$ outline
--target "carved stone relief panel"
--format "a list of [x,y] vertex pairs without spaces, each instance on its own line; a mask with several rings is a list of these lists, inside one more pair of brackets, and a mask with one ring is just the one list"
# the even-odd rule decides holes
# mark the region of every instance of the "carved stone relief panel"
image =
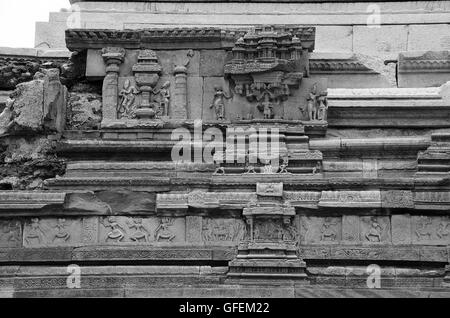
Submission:
[[411,219],[410,215],[391,215],[392,235],[392,243],[400,245],[403,244],[411,244],[411,236],[412,232],[411,225]]
[[361,217],[360,226],[361,224],[360,241],[365,244],[377,244],[375,243],[390,244],[391,242],[391,230],[390,221],[389,217],[381,216],[365,216]]
[[0,221],[0,247],[20,247],[21,245],[21,225],[19,221],[13,220],[7,220],[3,221]]
[[115,244],[120,243],[134,243],[139,244],[185,242],[185,218],[160,217],[144,218],[138,217],[108,216],[100,219],[99,236],[99,243]]
[[412,238],[412,244],[427,244],[446,245],[450,244],[450,218],[442,216],[411,216]]
[[253,225],[253,239],[256,241],[294,241],[298,243],[299,231],[295,222],[287,224],[283,223],[283,221],[278,219],[255,219]]
[[230,242],[237,243],[244,239],[246,232],[246,225],[244,221],[240,219],[209,218],[203,218],[202,235],[203,241],[208,244],[224,242]]
[[339,243],[342,239],[342,221],[341,217],[308,217],[304,216],[300,218],[301,228],[300,232],[301,234],[301,240],[302,244],[334,244]]
[[360,229],[360,219],[358,216],[350,215],[344,215],[342,218],[342,232],[343,242],[347,244],[355,244],[359,243]]
[[81,242],[82,224],[81,219],[67,218],[47,218],[43,219],[37,218],[33,218],[26,221],[24,225],[23,240],[24,247],[55,246],[68,246],[79,243]]

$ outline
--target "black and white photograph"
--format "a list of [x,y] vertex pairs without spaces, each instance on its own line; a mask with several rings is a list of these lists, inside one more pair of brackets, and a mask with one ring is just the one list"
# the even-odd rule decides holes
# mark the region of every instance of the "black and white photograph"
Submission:
[[161,299],[147,304],[177,316],[189,313],[205,318],[240,313],[280,314],[280,300],[287,299],[298,312],[301,298],[450,298],[450,1],[251,0],[0,0],[0,298],[94,298]]

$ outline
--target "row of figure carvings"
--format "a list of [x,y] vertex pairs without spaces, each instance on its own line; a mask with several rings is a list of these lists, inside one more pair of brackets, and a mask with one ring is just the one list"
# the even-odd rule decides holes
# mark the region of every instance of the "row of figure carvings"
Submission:
[[[189,53],[187,61],[175,67],[175,95],[170,92],[171,81],[165,81],[162,85],[158,85],[162,74],[162,67],[159,63],[156,52],[152,50],[140,50],[138,57],[138,62],[132,67],[133,77],[123,77],[118,81],[119,87],[116,111],[117,119],[156,119],[168,116],[172,95],[178,100],[177,96],[186,99],[187,82],[186,77],[189,58],[193,56],[193,52]],[[266,82],[250,83],[245,91],[247,100],[256,103],[256,108],[266,120],[275,118],[274,107],[287,99],[291,92],[288,84],[283,84]],[[310,89],[305,103],[301,100],[298,107],[299,117],[304,118],[309,121],[316,121],[323,122],[327,120],[328,101],[326,91],[319,91],[318,83],[314,83]],[[212,101],[209,107],[213,112],[216,121],[226,121],[226,101],[234,97],[231,90],[227,94],[222,86],[215,86]],[[186,100],[179,105],[175,105],[176,109],[187,106]],[[237,94],[241,95],[239,91],[240,86],[238,84],[235,88]],[[183,78],[176,74],[182,68]],[[253,119],[253,115],[249,113],[246,119]],[[235,118],[240,119],[238,114]],[[271,79],[269,75],[267,80]]]
[[[303,106],[299,106],[299,109],[303,116],[307,115],[308,121],[313,121],[326,122],[327,120],[328,105],[327,92],[325,91],[318,91],[317,82],[312,87],[306,99],[306,110]],[[219,121],[222,121],[226,119],[225,112],[226,104],[226,100],[234,98],[232,94],[226,94],[222,86],[216,86],[212,102],[209,109],[214,109],[215,119]],[[257,103],[256,107],[263,115],[263,119],[274,119],[275,115],[273,97],[269,89],[266,89],[256,96]],[[248,114],[246,119],[253,119],[252,115]]]
[[[174,222],[173,218],[164,217],[164,218],[159,219],[159,223],[157,227],[154,232],[154,240],[158,242],[162,241],[166,241],[170,242],[175,239],[176,235],[171,229]],[[133,218],[132,222],[127,222],[128,228],[132,231],[129,235],[130,239],[135,242],[150,242],[150,231],[144,226],[142,218]],[[118,242],[122,242],[125,237],[126,230],[123,227],[117,220],[115,217],[110,217],[102,224],[107,228],[111,229],[107,234],[106,243],[110,240]]]
[[[442,220],[437,225],[437,227],[432,227],[433,223],[430,217],[420,217],[417,222],[412,232],[412,234],[417,242],[424,241],[432,241],[436,239],[443,240],[450,238],[450,222]],[[383,242],[389,230],[388,226],[382,224],[377,217],[371,217],[368,221],[367,228],[361,235],[362,240],[372,243],[379,243]],[[339,222],[335,218],[325,217],[321,225],[319,225],[318,240],[322,242],[336,242],[340,240],[340,233]],[[305,224],[303,224],[305,235],[308,235],[309,227]]]
[[[147,243],[154,242],[173,242],[178,235],[174,228],[174,219],[169,217],[163,217],[156,220],[156,227],[153,231],[149,230],[149,224],[139,217],[127,218],[123,221],[114,216],[111,216],[100,220],[105,230],[101,236],[105,242],[121,242],[125,241]],[[305,221],[300,222],[303,230],[299,232],[294,225],[282,225],[268,220],[254,224],[253,235],[254,239],[295,240],[301,232],[306,242],[314,241],[321,242],[338,242],[342,239],[347,240],[342,232],[341,223],[339,217],[323,217],[319,223],[312,223]],[[39,218],[33,218],[25,226],[23,240],[26,245],[31,246],[46,244],[67,244],[76,242],[80,234],[73,225],[78,221],[61,218],[46,221],[44,225]],[[201,233],[204,242],[238,242],[249,237],[249,226],[239,219],[212,219],[204,218]],[[440,218],[433,221],[431,217],[418,217],[412,225],[411,232],[411,239],[417,243],[421,242],[446,241],[450,240],[450,221]],[[360,232],[355,239],[372,243],[388,242],[390,235],[390,225],[378,217],[373,216],[365,220]],[[5,246],[20,245],[21,239],[20,221],[6,221],[1,223],[0,241]]]

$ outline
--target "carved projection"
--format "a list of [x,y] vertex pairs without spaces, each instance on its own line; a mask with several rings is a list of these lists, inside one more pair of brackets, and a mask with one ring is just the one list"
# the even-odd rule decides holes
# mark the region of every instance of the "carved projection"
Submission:
[[170,242],[174,240],[176,236],[175,233],[172,232],[171,228],[174,222],[174,219],[166,217],[164,217],[159,220],[160,224],[158,226],[155,231],[155,239],[157,242],[162,241],[166,241]]
[[163,68],[158,63],[158,58],[156,54],[153,50],[140,50],[138,57],[138,63],[134,65],[132,69],[138,88],[141,93],[141,100],[134,113],[138,119],[149,119],[160,118],[162,114],[166,114],[166,109],[162,110],[161,107],[161,103],[158,98],[160,91],[156,89]]
[[[233,49],[233,59],[225,65],[225,75],[233,81],[236,94],[246,97],[250,102],[256,102],[256,107],[263,115],[265,119],[274,119],[274,109],[282,102],[288,99],[291,94],[291,90],[299,87],[302,78],[309,76],[309,53],[306,43],[314,34],[314,29],[287,30],[264,27],[256,31],[252,31],[237,40]],[[306,40],[303,44],[299,36]]]

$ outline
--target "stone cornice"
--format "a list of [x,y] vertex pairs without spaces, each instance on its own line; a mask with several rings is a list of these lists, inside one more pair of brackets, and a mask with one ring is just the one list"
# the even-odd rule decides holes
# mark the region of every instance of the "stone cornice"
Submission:
[[446,73],[450,72],[450,51],[429,51],[427,52],[407,52],[399,54],[399,65],[398,67],[399,73],[432,73],[436,72],[441,73]]
[[352,74],[377,74],[377,72],[369,68],[362,63],[354,59],[313,59],[313,57],[310,61],[310,72],[313,74],[343,73]]
[[[223,29],[215,27],[205,28],[170,28],[164,29],[160,28],[152,29],[128,30],[74,29],[66,30],[66,42],[68,49],[72,51],[88,49],[100,49],[109,46],[119,46],[128,49],[140,49],[144,48],[159,49],[229,49],[233,48],[236,40],[252,29],[258,32],[263,26],[256,26],[251,28],[229,29]],[[301,41],[303,46],[312,52],[314,50],[315,34],[315,28],[311,27],[291,26],[287,27],[283,26],[274,26],[274,31],[280,31],[293,32]]]

